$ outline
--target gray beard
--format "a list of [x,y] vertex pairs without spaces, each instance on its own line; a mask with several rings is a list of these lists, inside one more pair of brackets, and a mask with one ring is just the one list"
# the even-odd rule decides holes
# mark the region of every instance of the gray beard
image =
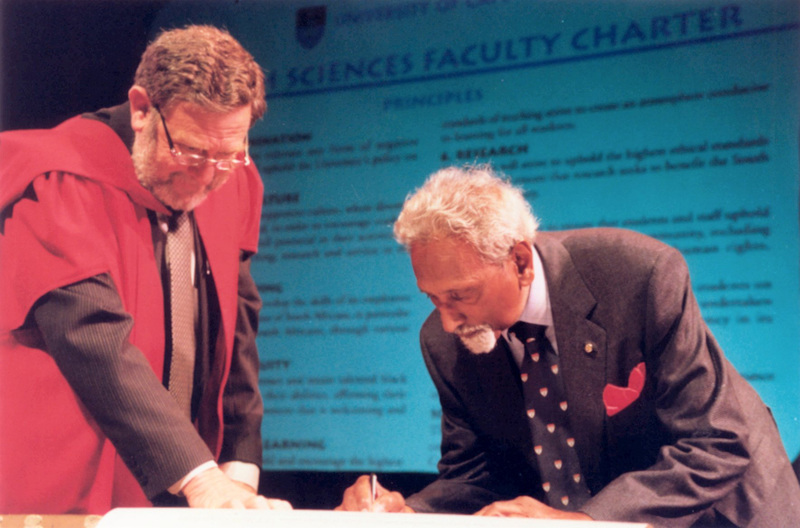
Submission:
[[482,354],[491,352],[495,348],[497,341],[493,330],[489,325],[485,325],[464,326],[457,328],[455,333],[470,352],[474,354]]
[[149,191],[162,203],[175,210],[186,211],[192,210],[204,200],[206,195],[201,193],[187,198],[175,196],[171,189],[172,181],[158,181],[153,175],[157,174],[156,153],[157,146],[156,137],[156,122],[153,118],[144,131],[135,136],[133,144],[131,157],[137,177],[141,185]]

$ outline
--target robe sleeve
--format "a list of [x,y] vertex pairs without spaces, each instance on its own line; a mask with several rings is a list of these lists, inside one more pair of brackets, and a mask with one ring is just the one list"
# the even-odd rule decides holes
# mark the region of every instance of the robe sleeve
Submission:
[[85,407],[114,446],[149,498],[156,496],[202,463],[213,460],[213,455],[157,377],[142,352],[127,340],[133,323],[131,316],[125,312],[113,282],[108,274],[101,274],[49,292],[32,309],[31,316],[43,338],[48,352],[54,359],[60,370]]

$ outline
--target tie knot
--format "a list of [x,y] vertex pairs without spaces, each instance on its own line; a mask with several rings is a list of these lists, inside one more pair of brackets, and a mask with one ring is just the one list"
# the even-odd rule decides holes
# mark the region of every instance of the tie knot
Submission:
[[184,212],[176,212],[168,218],[168,224],[170,232],[176,232],[181,229],[186,225],[189,220],[188,214]]
[[518,340],[519,340],[524,344],[532,339],[539,340],[543,338],[545,334],[546,326],[538,325],[521,321],[519,321],[509,328],[509,332],[515,334]]
[[189,222],[189,217],[188,213],[179,211],[171,214],[157,214],[157,222],[159,227],[163,233],[175,233]]

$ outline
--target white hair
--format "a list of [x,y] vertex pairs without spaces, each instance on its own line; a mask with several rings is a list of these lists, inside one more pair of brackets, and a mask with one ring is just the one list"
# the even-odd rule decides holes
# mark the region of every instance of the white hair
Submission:
[[520,189],[515,187],[488,165],[443,168],[432,174],[422,186],[407,197],[401,212],[394,226],[394,234],[397,241],[409,250],[412,245],[447,238],[457,238],[471,245],[483,259],[492,263],[499,263],[507,258],[512,247],[521,240],[533,243],[538,225],[530,206]]

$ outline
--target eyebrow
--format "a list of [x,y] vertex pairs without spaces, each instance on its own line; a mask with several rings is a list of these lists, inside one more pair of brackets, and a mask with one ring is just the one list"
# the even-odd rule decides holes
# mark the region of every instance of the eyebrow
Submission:
[[[189,150],[201,153],[206,154],[208,153],[208,149],[204,149],[192,146],[187,144],[180,141],[176,141],[173,137],[173,143]],[[227,151],[217,151],[214,156],[217,157],[220,155],[224,156],[233,155],[244,151],[244,148],[240,149]],[[247,144],[243,141],[243,146]]]
[[[455,293],[458,293],[462,295],[476,292],[481,286],[466,286],[462,288],[452,288],[444,291],[441,295],[451,295]],[[429,297],[436,294],[427,292],[419,288],[419,292]]]
[[463,296],[474,293],[476,293],[480,286],[470,286],[463,288],[458,288],[447,290],[446,294],[452,294],[457,293]]

